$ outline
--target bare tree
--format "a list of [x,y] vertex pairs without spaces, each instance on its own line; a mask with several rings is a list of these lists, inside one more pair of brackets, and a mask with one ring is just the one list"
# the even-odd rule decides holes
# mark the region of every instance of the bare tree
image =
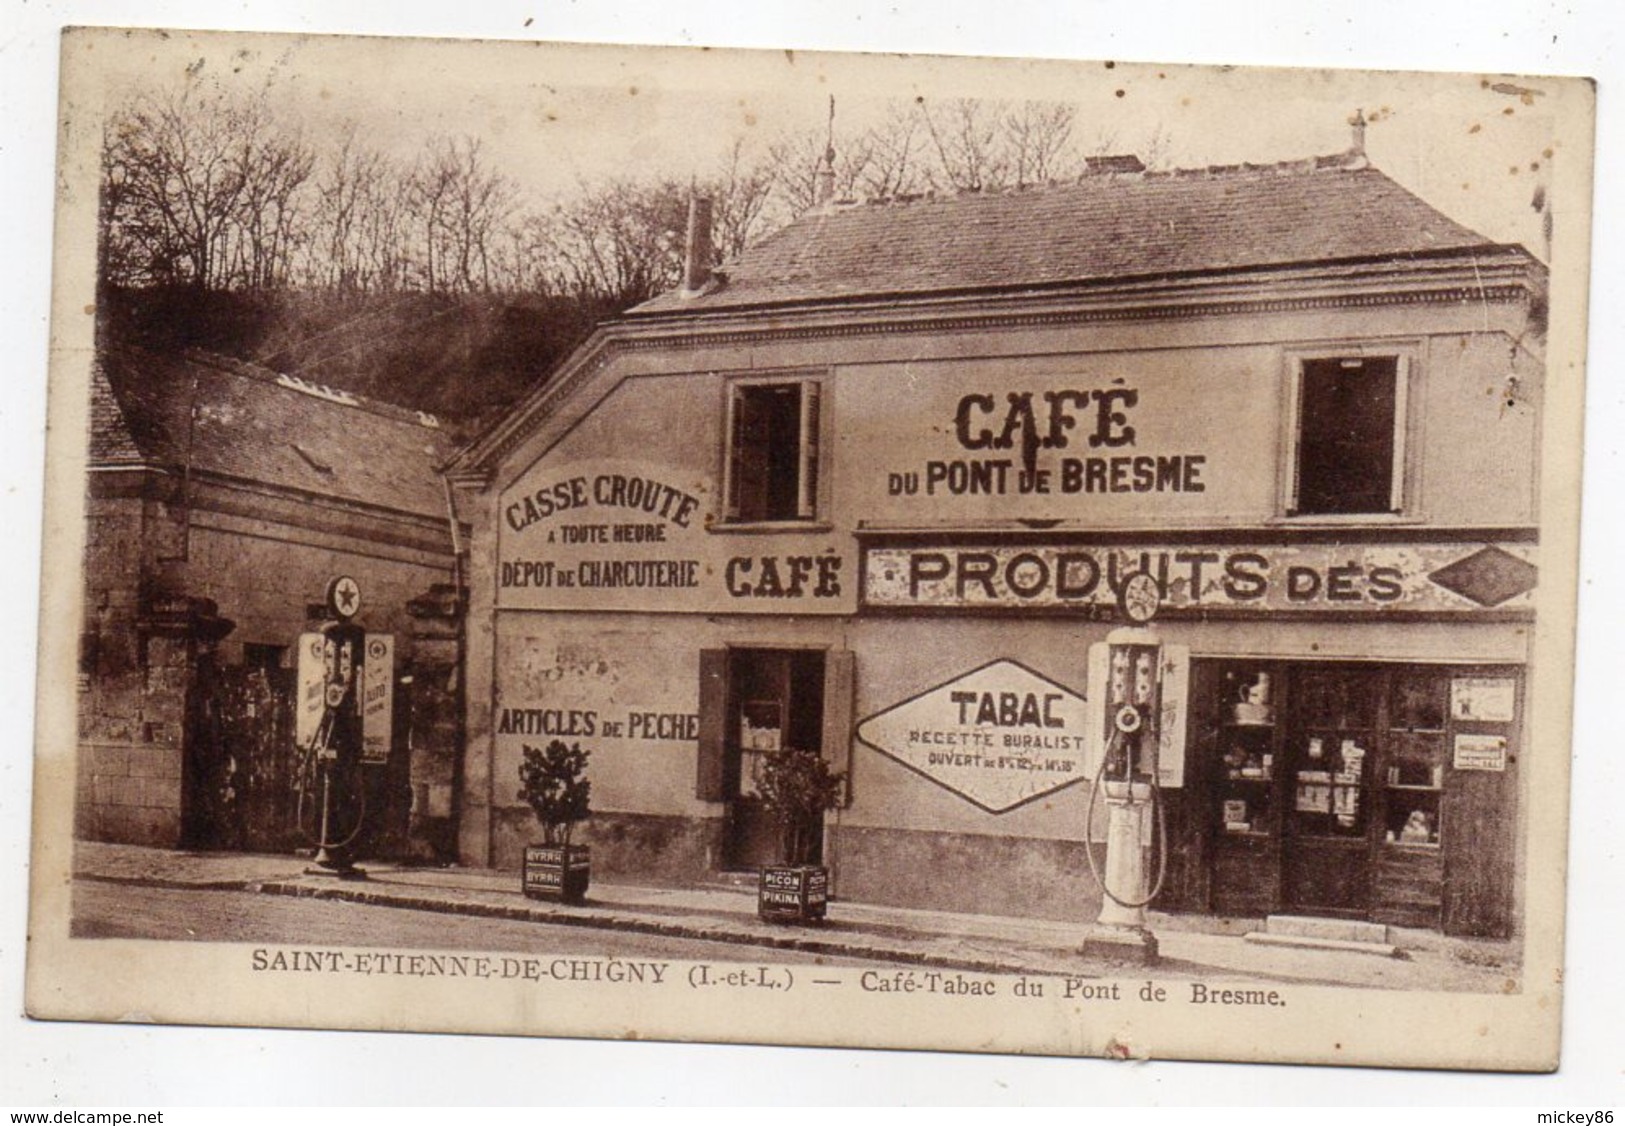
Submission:
[[1005,111],[1000,124],[1000,137],[1006,156],[1004,163],[1008,185],[1018,187],[1044,183],[1074,175],[1078,164],[1070,149],[1076,114],[1075,106],[1062,103],[1025,101]]
[[423,288],[431,292],[474,292],[491,290],[493,251],[500,229],[516,207],[516,190],[507,176],[486,166],[478,139],[466,136],[454,139],[438,138],[432,141],[407,180],[405,195],[421,241]]
[[886,118],[864,132],[862,146],[865,159],[859,178],[864,194],[870,198],[883,198],[919,192],[926,185],[922,179],[924,147],[927,142],[921,116],[907,103],[893,103],[888,108]]
[[817,176],[826,148],[834,148],[834,194],[837,199],[855,198],[863,194],[863,178],[872,156],[867,139],[863,134],[844,135],[838,132],[831,139],[824,129],[783,135],[768,148],[768,161],[773,171],[773,188],[786,220],[814,207],[817,197]]
[[931,177],[939,186],[960,191],[981,191],[1004,186],[1009,169],[1001,132],[1003,121],[995,105],[974,99],[960,98],[937,104],[921,101],[919,111],[936,160]]
[[301,225],[302,188],[314,168],[314,154],[297,133],[284,133],[275,129],[267,120],[262,106],[254,105],[244,114],[243,123],[249,132],[235,154],[242,184],[229,234],[235,250],[229,277],[250,289],[270,289],[288,281],[294,248],[309,234]]
[[104,264],[118,273],[106,280],[129,284],[186,284],[201,288],[262,287],[279,283],[286,275],[299,237],[299,196],[315,162],[312,152],[297,135],[281,128],[261,100],[232,97],[194,81],[174,92],[144,95],[111,121],[104,145],[102,238]]
[[713,201],[713,244],[717,263],[737,256],[762,232],[775,180],[774,170],[765,162],[748,160],[744,138],[736,138],[717,174],[697,182],[694,190],[710,196]]
[[362,145],[357,138],[357,126],[347,126],[315,181],[314,233],[310,244],[307,277],[311,283],[347,293],[371,291],[391,292],[403,283],[403,249],[400,243],[400,213],[403,188],[401,172],[381,154]]
[[146,97],[111,122],[107,176],[117,183],[117,200],[124,214],[109,217],[112,234],[134,233],[136,244],[126,248],[145,262],[137,268],[146,280],[162,283],[185,282],[200,288],[221,284],[224,234],[233,220],[243,187],[243,165],[239,158],[245,120],[240,110],[218,95],[210,98],[194,85],[164,97]]
[[541,229],[547,241],[548,256],[558,280],[557,288],[584,300],[606,300],[619,308],[634,304],[676,283],[681,271],[681,234],[686,221],[685,191],[672,182],[650,185],[619,179],[596,188],[583,184],[579,197],[567,204],[561,203],[543,217]]

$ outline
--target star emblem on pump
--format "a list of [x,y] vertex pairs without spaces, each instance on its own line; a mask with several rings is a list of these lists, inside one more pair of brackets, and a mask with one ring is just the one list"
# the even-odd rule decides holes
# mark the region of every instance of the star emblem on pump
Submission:
[[347,575],[336,577],[330,582],[327,593],[327,606],[338,619],[347,620],[351,618],[359,611],[361,604],[361,591],[355,579]]

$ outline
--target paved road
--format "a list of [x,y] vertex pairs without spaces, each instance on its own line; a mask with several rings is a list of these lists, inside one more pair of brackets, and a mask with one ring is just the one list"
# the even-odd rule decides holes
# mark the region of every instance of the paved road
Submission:
[[622,957],[652,956],[691,961],[735,961],[858,966],[875,964],[858,960],[690,939],[436,913],[343,902],[217,890],[173,890],[81,880],[74,884],[72,934],[86,938],[126,938],[438,950],[510,951],[532,953],[572,953]]

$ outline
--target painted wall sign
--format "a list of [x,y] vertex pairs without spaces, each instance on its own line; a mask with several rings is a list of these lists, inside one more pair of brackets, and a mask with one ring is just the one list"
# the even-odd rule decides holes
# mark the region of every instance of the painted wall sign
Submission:
[[960,396],[953,410],[952,432],[959,448],[954,456],[925,459],[917,469],[888,473],[887,487],[889,495],[934,498],[974,495],[1069,495],[1119,493],[1205,493],[1208,456],[1200,453],[1138,450],[1140,432],[1131,420],[1142,393],[1132,386],[1087,387],[1069,387],[1045,390],[975,391]]
[[794,612],[849,612],[853,599],[849,563],[824,534],[777,534],[765,545],[708,530],[714,507],[709,481],[688,478],[674,469],[614,461],[594,461],[536,469],[503,493],[499,506],[497,600],[501,607],[549,609],[615,609],[700,612],[762,612],[794,606]]
[[1112,605],[1124,577],[1138,570],[1148,570],[1163,587],[1163,610],[1224,608],[1263,611],[1462,611],[1531,608],[1536,571],[1533,546],[1485,547],[1459,544],[1304,544],[1289,545],[957,546],[871,546],[865,549],[863,603],[872,607],[942,608],[1105,607]]
[[608,714],[594,708],[525,707],[503,707],[498,710],[494,730],[498,736],[512,735],[569,739],[600,736],[604,738],[670,742],[696,742],[699,736],[699,716],[693,712],[674,712],[636,708],[620,709]]
[[1452,765],[1455,770],[1472,770],[1501,772],[1506,769],[1507,757],[1507,739],[1503,736],[1460,733],[1456,735],[1454,741]]
[[1088,739],[1088,714],[1083,697],[1014,661],[1000,659],[862,720],[856,732],[861,742],[990,813],[1002,813],[1083,779]]
[[1275,441],[1279,423],[1272,404],[1256,393],[1260,374],[1277,370],[1280,358],[1267,350],[1235,348],[1194,357],[1167,351],[1025,360],[1019,365],[982,361],[911,365],[905,421],[891,405],[841,399],[853,416],[842,421],[842,433],[860,449],[876,451],[874,477],[858,485],[865,519],[908,526],[942,519],[977,522],[1002,516],[1055,517],[1059,510],[1115,520],[1150,513],[1184,516],[1209,512],[1254,512],[1271,503],[1274,466],[1259,472],[1257,450]]

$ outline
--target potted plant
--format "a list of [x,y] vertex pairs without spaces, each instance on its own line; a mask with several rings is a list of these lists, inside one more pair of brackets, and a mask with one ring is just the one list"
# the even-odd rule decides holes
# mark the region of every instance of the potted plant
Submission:
[[590,846],[571,844],[573,826],[589,816],[590,782],[584,776],[590,752],[554,738],[543,749],[525,744],[519,770],[522,787],[517,795],[531,807],[543,829],[543,843],[528,845],[524,851],[522,890],[526,896],[575,904],[583,901],[590,878]]
[[828,893],[828,868],[811,862],[819,847],[823,812],[836,807],[843,797],[845,775],[832,770],[821,756],[810,751],[788,750],[767,756],[756,779],[759,801],[779,830],[781,864],[762,866],[759,879],[758,914],[765,921],[795,923],[817,921],[825,917]]

